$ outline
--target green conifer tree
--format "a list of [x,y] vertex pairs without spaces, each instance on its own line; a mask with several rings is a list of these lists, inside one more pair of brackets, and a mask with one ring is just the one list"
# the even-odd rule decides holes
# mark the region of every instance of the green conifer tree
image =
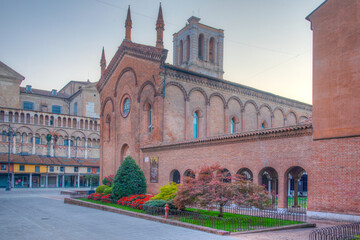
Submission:
[[119,168],[115,176],[113,184],[113,188],[111,197],[114,199],[119,199],[130,195],[145,194],[147,189],[146,180],[143,172],[132,157],[128,155],[125,159]]

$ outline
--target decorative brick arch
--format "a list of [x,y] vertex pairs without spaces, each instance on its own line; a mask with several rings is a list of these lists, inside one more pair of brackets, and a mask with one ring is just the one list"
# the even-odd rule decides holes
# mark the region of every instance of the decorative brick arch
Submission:
[[244,107],[244,106],[241,100],[236,96],[231,96],[228,100],[226,104],[228,106],[230,101],[233,99],[233,100],[237,101],[240,105],[240,109],[243,109]]
[[137,100],[139,104],[140,103],[141,95],[142,92],[144,88],[148,85],[152,86],[154,90],[154,98],[156,95],[156,91],[154,83],[152,81],[148,80],[149,81],[144,82],[140,88],[138,95],[138,96]]
[[271,114],[272,117],[273,115],[273,113],[272,108],[267,104],[265,103],[261,105],[259,109],[259,111],[264,107],[268,108]]
[[[22,126],[18,128],[17,127],[16,132],[20,132],[23,133],[23,132],[27,134],[33,134],[33,130],[31,128],[24,126]],[[27,131],[24,131],[25,129]],[[23,128],[24,130],[22,130]]]
[[276,110],[279,110],[282,114],[284,119],[285,119],[285,115],[283,109],[280,107],[275,107],[273,111],[274,114]]
[[192,92],[197,91],[199,91],[203,95],[205,99],[205,103],[208,103],[209,102],[207,94],[202,88],[198,87],[195,87],[191,89],[188,94],[188,98],[190,98]]
[[247,104],[253,104],[256,110],[257,114],[261,113],[260,112],[258,107],[255,101],[251,100],[247,100],[244,105],[244,111]]
[[296,112],[292,110],[289,110],[286,114],[285,121],[287,122],[288,121],[288,117],[291,113],[294,114],[295,118],[295,122],[297,125],[298,122],[298,118],[299,120],[298,116]]
[[135,72],[133,68],[129,67],[127,67],[123,69],[118,78],[115,86],[114,93],[114,97],[117,97],[117,91],[118,85],[120,81],[120,80],[125,73],[129,72],[129,71],[133,73],[135,78],[135,86],[139,85],[138,84],[137,77]]
[[101,109],[101,113],[100,116],[102,117],[104,113],[104,110],[108,101],[112,102],[111,103],[112,108],[112,112],[114,112],[114,102],[112,98],[111,97],[107,97],[102,105]]
[[[176,86],[183,92],[184,96],[184,101],[187,101],[188,97],[188,96],[184,87],[180,84],[176,82],[172,82],[174,81],[166,83],[166,87],[169,86]],[[164,97],[164,90],[161,91],[163,92],[161,92]]]
[[211,98],[215,96],[216,96],[220,97],[223,102],[224,106],[224,109],[228,108],[226,107],[228,106],[226,101],[224,97],[221,93],[217,92],[212,93],[209,97],[208,104],[209,106],[210,104]]

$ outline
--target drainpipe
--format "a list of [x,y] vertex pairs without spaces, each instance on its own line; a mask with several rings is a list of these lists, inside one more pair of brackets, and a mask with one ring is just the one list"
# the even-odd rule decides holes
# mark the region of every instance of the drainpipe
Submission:
[[162,142],[164,142],[164,116],[165,100],[165,96],[166,82],[166,78],[167,68],[165,67],[164,77],[163,84],[164,84],[163,91],[163,105],[162,120]]

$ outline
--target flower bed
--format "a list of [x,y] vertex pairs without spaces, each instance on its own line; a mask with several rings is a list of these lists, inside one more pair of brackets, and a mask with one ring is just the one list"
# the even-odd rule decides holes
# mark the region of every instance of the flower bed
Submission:
[[124,206],[126,206],[141,210],[143,209],[143,204],[148,201],[149,201],[152,196],[153,198],[153,195],[147,195],[141,194],[139,195],[131,195],[127,197],[122,198],[117,201],[117,204]]
[[100,201],[103,202],[107,203],[111,203],[111,198],[110,197],[111,193],[110,193],[106,195],[104,195],[102,196]]
[[104,195],[101,193],[93,193],[88,195],[88,199],[98,201],[102,199],[100,198]]

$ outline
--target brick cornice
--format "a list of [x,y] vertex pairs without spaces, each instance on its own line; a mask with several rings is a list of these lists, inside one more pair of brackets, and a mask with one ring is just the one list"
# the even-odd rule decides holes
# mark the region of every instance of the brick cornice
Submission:
[[167,70],[166,75],[177,80],[194,83],[198,85],[201,85],[213,88],[238,94],[246,95],[269,101],[276,103],[298,108],[308,111],[312,111],[312,106],[301,102],[283,97],[270,93],[246,86],[232,82],[217,78],[209,76],[183,69],[166,63]]
[[211,137],[187,140],[179,142],[164,143],[155,145],[151,145],[141,146],[141,150],[144,152],[148,152],[164,150],[182,148],[191,148],[195,147],[211,145],[228,144],[242,142],[246,142],[263,140],[283,138],[305,136],[312,136],[312,124],[308,124],[306,125],[299,125],[279,128],[275,128],[264,130],[260,130],[240,133],[234,134],[229,134]]
[[159,63],[161,65],[163,65],[166,59],[168,50],[134,43],[126,40],[124,40],[118,49],[104,73],[96,86],[100,93],[114,72],[121,61],[125,55],[129,55],[135,57],[151,61]]

